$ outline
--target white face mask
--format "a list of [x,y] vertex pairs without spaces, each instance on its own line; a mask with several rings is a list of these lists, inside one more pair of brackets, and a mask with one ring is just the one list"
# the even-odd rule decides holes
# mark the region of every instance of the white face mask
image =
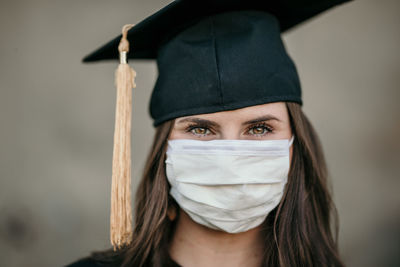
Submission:
[[260,225],[271,211],[278,205],[282,197],[288,176],[289,166],[289,149],[293,141],[293,136],[290,140],[220,140],[204,141],[184,139],[169,140],[168,144],[166,164],[166,174],[171,187],[170,193],[182,209],[196,222],[210,228],[232,233],[244,232]]

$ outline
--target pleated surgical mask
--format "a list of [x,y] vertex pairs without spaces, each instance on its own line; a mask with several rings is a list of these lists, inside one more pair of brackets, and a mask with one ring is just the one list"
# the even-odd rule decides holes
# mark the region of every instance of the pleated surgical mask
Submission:
[[166,174],[171,187],[170,193],[182,209],[196,222],[210,228],[231,233],[243,232],[256,227],[260,225],[271,211],[278,205],[283,195],[285,185],[287,181],[290,163],[289,150],[294,138],[293,136],[290,140],[220,140],[204,141],[185,139],[168,140],[168,145],[166,162]]

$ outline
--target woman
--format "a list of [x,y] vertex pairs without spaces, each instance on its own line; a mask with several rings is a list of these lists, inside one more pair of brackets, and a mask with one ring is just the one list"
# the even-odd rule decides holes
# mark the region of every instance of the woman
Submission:
[[[193,7],[194,2],[180,1],[171,4],[124,34],[121,42],[143,42],[136,46],[136,55],[130,58],[157,58],[159,76],[152,95],[150,109],[157,131],[136,196],[132,240],[114,250],[97,253],[70,266],[98,266],[105,264],[116,266],[343,266],[337,251],[335,231],[331,232],[331,223],[336,221],[336,214],[327,186],[327,171],[320,143],[313,128],[301,109],[301,90],[296,70],[280,39],[280,32],[293,26],[303,20],[334,5],[334,1],[322,7],[318,1],[304,4],[299,10],[313,11],[292,18],[293,10],[278,5],[273,7],[253,1],[230,1],[228,5],[225,1],[202,2]],[[117,47],[120,36],[84,59],[90,61],[116,57],[111,51]],[[167,27],[180,31],[170,31],[158,39],[158,45],[149,48],[149,43],[155,39],[142,34],[146,28],[161,31]],[[190,18],[182,12],[191,9],[194,13]]]

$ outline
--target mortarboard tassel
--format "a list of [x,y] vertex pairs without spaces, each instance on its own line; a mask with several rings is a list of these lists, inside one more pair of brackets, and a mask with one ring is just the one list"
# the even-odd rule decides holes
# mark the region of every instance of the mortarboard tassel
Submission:
[[120,56],[120,63],[115,74],[117,92],[116,103],[115,126],[114,137],[112,172],[111,214],[110,221],[111,232],[110,230],[111,243],[115,250],[131,243],[132,239],[132,217],[131,194],[131,125],[132,103],[132,90],[136,85],[134,80],[136,73],[127,63],[127,54],[129,51],[129,43],[127,39],[128,30],[134,25],[128,24],[123,26],[122,31],[122,37],[118,48]]

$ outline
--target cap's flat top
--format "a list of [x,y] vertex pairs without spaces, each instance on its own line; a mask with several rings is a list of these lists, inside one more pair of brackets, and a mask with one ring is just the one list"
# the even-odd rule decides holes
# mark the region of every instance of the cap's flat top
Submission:
[[[251,9],[266,11],[274,15],[279,21],[281,33],[308,19],[336,5],[346,2],[351,0],[278,0],[272,1],[250,0],[176,0],[145,19],[131,28],[128,34],[128,38],[131,48],[128,57],[132,59],[156,59],[159,46],[173,36],[197,21],[211,15],[227,11]],[[117,48],[122,35],[119,35],[84,58],[83,62],[90,62],[102,60],[118,59],[119,57]]]

